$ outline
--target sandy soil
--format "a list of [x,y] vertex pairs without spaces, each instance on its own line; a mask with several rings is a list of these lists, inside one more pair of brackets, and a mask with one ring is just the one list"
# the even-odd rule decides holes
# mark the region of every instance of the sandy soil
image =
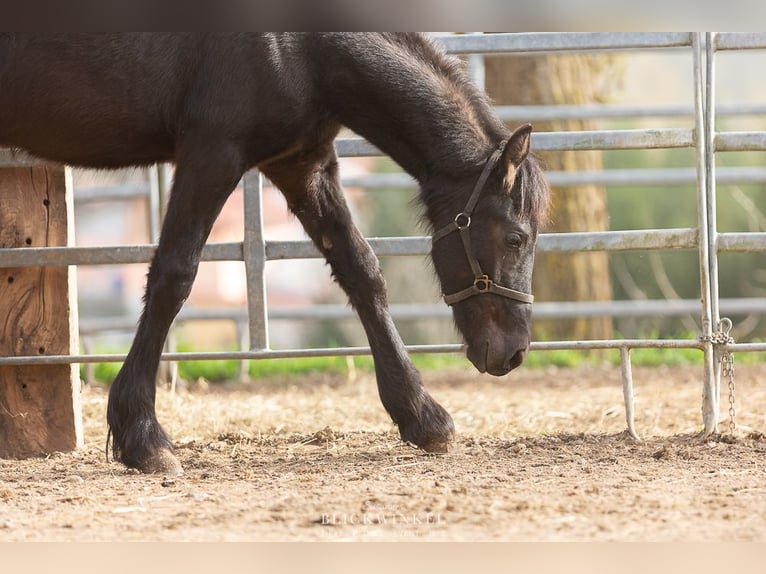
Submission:
[[142,475],[104,459],[106,392],[93,387],[83,390],[87,446],[76,452],[20,461],[0,460],[0,541],[45,540],[205,540],[391,540],[766,541],[766,408],[765,365],[737,367],[737,427],[736,434],[700,439],[701,367],[634,369],[637,428],[644,440],[637,443],[626,437],[618,369],[613,367],[572,369],[520,370],[500,379],[481,376],[468,369],[424,374],[430,392],[452,413],[459,433],[453,449],[447,455],[429,455],[401,443],[378,401],[372,376],[362,374],[355,381],[324,375],[232,385],[208,385],[200,381],[176,392],[159,392],[158,415],[173,437],[186,474],[175,478]]

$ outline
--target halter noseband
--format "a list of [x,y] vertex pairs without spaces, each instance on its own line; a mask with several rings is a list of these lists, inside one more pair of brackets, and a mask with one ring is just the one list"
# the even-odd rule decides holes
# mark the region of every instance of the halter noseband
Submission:
[[531,304],[534,299],[533,295],[498,285],[483,272],[478,261],[475,257],[471,245],[470,233],[471,217],[485,184],[500,158],[508,141],[503,141],[488,159],[482,172],[463,211],[457,214],[452,222],[438,230],[432,236],[432,244],[455,231],[459,231],[465,253],[475,277],[473,284],[457,292],[443,295],[444,301],[450,306],[476,295],[491,293],[524,303]]

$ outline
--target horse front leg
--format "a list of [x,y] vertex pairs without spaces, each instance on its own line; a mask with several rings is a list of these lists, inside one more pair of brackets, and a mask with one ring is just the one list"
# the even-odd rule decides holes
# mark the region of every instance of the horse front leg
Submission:
[[243,166],[237,149],[224,143],[209,141],[199,145],[187,144],[179,154],[174,182],[157,250],[150,265],[144,300],[144,307],[134,340],[124,363],[110,389],[107,416],[114,460],[147,473],[182,474],[182,467],[174,455],[171,441],[157,420],[155,411],[156,377],[163,345],[172,322],[191,290],[197,271],[201,253],[214,221],[226,200],[242,176]]
[[284,194],[291,210],[299,219],[307,233],[330,265],[335,281],[343,288],[360,319],[367,336],[374,361],[379,395],[385,408],[399,428],[401,438],[431,452],[445,452],[453,437],[454,427],[450,415],[425,390],[419,373],[412,363],[388,310],[386,287],[377,257],[354,224],[339,182],[337,164],[334,153],[328,152],[321,162],[284,161],[264,167],[263,171]]

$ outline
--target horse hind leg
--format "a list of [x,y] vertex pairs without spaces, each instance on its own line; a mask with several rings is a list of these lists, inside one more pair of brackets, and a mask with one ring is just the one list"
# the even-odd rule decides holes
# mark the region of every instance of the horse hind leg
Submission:
[[263,168],[264,172],[284,194],[290,208],[298,217],[307,233],[331,266],[334,278],[347,294],[361,321],[369,341],[374,360],[379,393],[382,403],[399,429],[401,438],[428,451],[441,452],[446,450],[454,435],[454,427],[450,415],[427,393],[398,333],[388,310],[385,282],[377,258],[353,222],[340,186],[335,155],[330,148],[323,159],[304,171],[298,167],[307,163],[287,160]]
[[197,271],[202,249],[214,222],[223,205],[245,170],[238,149],[223,142],[214,145],[209,141],[200,146],[188,145],[179,153],[175,179],[157,250],[153,258],[147,278],[144,307],[134,340],[125,362],[110,389],[107,417],[114,459],[146,473],[180,474],[183,470],[173,452],[172,442],[159,423],[155,413],[156,379],[162,347],[172,322],[191,290]]

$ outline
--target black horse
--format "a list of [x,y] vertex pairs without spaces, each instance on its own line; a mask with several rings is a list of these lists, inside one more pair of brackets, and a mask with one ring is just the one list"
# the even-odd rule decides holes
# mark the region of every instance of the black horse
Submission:
[[176,163],[175,179],[158,247],[148,273],[144,308],[131,349],[111,389],[107,415],[114,459],[146,472],[180,473],[181,467],[155,413],[155,380],[163,344],[172,321],[192,288],[204,242],[222,206],[247,169],[257,166],[283,193],[290,208],[332,268],[334,278],[346,292],[365,329],[374,359],[380,397],[403,439],[431,452],[445,450],[454,433],[451,416],[427,394],[388,313],[385,284],[375,255],[353,223],[340,186],[333,139],[344,125],[382,149],[419,182],[426,218],[434,230],[432,257],[447,303],[452,305],[455,322],[467,345],[467,355],[478,370],[501,376],[522,363],[529,348],[532,267],[538,227],[548,206],[548,188],[538,161],[528,153],[531,128],[528,124],[511,133],[495,116],[486,97],[471,85],[457,61],[446,56],[436,44],[422,35],[373,33],[73,34],[0,34],[0,145],[23,149],[42,158],[89,168],[115,168],[171,161]]

